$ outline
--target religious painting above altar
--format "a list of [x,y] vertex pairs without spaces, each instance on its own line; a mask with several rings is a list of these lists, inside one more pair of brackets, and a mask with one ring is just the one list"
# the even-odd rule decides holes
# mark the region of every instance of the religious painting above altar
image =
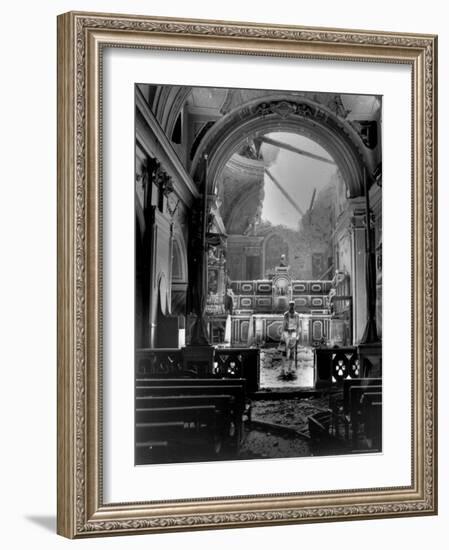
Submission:
[[382,452],[382,96],[371,95],[275,90],[176,86],[156,83],[135,84],[136,173],[135,178],[135,465],[149,464],[321,456]]

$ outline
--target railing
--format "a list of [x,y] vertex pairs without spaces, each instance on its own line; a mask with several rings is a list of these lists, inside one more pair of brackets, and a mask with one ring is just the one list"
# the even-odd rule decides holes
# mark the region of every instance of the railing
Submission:
[[325,386],[341,383],[345,380],[350,379],[356,379],[360,377],[360,360],[357,347],[318,347],[314,349],[315,356],[314,360],[316,367],[317,378],[316,387]]
[[181,349],[163,348],[154,349],[146,348],[136,350],[135,358],[135,371],[137,375],[145,375],[153,377],[175,377],[183,374],[183,358]]
[[214,376],[226,378],[245,378],[247,383],[246,390],[251,393],[257,391],[259,386],[260,353],[258,349],[223,348],[215,350],[213,372]]
[[249,393],[257,391],[259,384],[260,353],[258,349],[230,348],[220,348],[214,349],[206,365],[202,362],[196,366],[190,359],[188,367],[184,358],[184,349],[150,348],[136,350],[136,376],[147,376],[153,378],[198,378],[246,378],[246,388]]

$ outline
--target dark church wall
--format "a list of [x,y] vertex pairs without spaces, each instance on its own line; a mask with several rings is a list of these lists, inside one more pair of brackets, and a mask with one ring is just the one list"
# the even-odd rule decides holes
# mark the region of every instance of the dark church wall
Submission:
[[[136,247],[135,334],[135,347],[178,347],[178,327],[185,325],[186,299],[188,280],[187,255],[186,245],[189,235],[187,215],[195,188],[188,175],[184,170],[166,137],[155,135],[158,127],[147,118],[152,116],[143,103],[142,109],[137,108],[139,125],[136,147],[136,226],[135,243]],[[176,273],[172,273],[174,253]]]

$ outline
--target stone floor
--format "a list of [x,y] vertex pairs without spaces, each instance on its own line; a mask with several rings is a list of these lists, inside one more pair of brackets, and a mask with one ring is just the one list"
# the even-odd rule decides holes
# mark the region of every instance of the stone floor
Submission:
[[313,349],[306,347],[298,347],[297,362],[296,368],[290,372],[288,363],[284,355],[276,346],[272,348],[264,348],[260,350],[260,389],[275,388],[314,388],[314,382]]

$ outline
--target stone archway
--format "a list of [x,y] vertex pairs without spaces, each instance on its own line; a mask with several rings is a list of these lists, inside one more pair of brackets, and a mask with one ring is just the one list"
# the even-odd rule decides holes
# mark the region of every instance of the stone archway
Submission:
[[224,166],[233,154],[238,151],[244,141],[249,137],[254,138],[270,132],[289,132],[305,136],[321,145],[333,158],[341,173],[347,187],[349,197],[356,197],[363,194],[363,173],[365,169],[368,179],[374,171],[373,160],[366,154],[364,145],[360,137],[350,124],[319,103],[300,95],[296,96],[279,93],[255,99],[231,111],[215,124],[207,133],[199,147],[192,162],[191,171],[192,178],[199,183],[204,179],[204,155],[208,156],[208,178],[209,192],[213,192],[218,178]]
[[[205,156],[207,156],[207,192],[213,194],[217,192],[221,175],[225,167],[233,155],[239,152],[247,139],[255,139],[270,133],[284,132],[297,134],[308,138],[322,146],[334,160],[347,191],[346,196],[349,200],[346,209],[344,230],[351,230],[351,221],[357,214],[363,222],[365,178],[367,187],[371,187],[377,167],[375,157],[371,155],[357,132],[349,122],[314,100],[299,94],[276,92],[269,92],[265,96],[253,99],[237,107],[217,121],[205,135],[193,159],[190,171],[192,177],[201,189],[204,185]],[[353,327],[354,341],[359,342],[362,337],[366,318],[365,255],[363,239],[364,233],[357,229],[352,235],[353,249],[361,251],[353,260],[351,268],[352,292],[354,303]]]
[[178,116],[186,100],[190,93],[192,88],[188,86],[162,86],[157,88],[153,102],[152,109],[162,128],[165,132],[167,136],[171,136]]

